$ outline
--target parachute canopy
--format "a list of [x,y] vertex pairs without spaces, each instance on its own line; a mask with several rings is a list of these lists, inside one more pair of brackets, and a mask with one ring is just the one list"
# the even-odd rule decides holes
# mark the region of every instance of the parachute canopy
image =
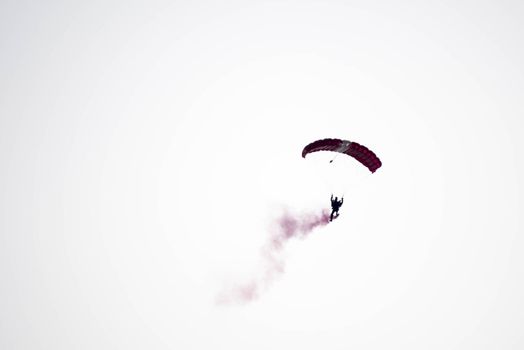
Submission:
[[302,155],[303,159],[307,154],[319,151],[329,151],[341,153],[348,155],[354,158],[369,169],[373,173],[379,168],[380,168],[382,164],[379,158],[370,150],[366,147],[355,142],[338,139],[323,139],[312,142],[303,148]]

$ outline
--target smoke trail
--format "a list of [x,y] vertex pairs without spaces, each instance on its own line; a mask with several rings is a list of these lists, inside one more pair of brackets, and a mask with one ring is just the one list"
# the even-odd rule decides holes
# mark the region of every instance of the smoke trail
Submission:
[[251,302],[259,297],[261,293],[269,287],[285,270],[285,263],[283,254],[286,245],[289,240],[293,238],[304,238],[312,232],[316,228],[327,225],[330,221],[329,211],[324,209],[318,213],[312,213],[294,214],[286,211],[274,221],[268,240],[261,250],[262,275],[248,282],[228,288],[217,297],[216,302],[220,304],[243,303]]

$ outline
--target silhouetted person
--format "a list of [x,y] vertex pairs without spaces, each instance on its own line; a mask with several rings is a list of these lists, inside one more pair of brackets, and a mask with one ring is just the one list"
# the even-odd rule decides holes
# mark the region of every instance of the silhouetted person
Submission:
[[343,199],[342,197],[339,201],[337,197],[334,197],[333,199],[333,195],[331,195],[331,201],[332,213],[331,211],[330,221],[334,220],[332,219],[338,217],[339,213],[338,212],[343,203]]

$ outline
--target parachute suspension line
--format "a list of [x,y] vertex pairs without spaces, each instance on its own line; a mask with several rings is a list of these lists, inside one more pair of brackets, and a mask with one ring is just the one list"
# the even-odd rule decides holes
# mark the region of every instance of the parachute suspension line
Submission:
[[331,163],[329,164],[333,163],[334,160],[338,157],[339,153],[336,153],[334,157],[331,159],[329,163]]

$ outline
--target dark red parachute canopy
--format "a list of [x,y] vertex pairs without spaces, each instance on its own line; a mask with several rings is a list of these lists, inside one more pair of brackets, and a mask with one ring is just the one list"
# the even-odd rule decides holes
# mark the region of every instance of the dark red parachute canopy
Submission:
[[303,148],[302,155],[303,158],[310,153],[320,151],[330,151],[342,153],[350,156],[354,158],[369,169],[373,173],[379,168],[380,168],[382,164],[379,158],[370,150],[366,147],[355,142],[337,139],[323,139],[312,142]]

